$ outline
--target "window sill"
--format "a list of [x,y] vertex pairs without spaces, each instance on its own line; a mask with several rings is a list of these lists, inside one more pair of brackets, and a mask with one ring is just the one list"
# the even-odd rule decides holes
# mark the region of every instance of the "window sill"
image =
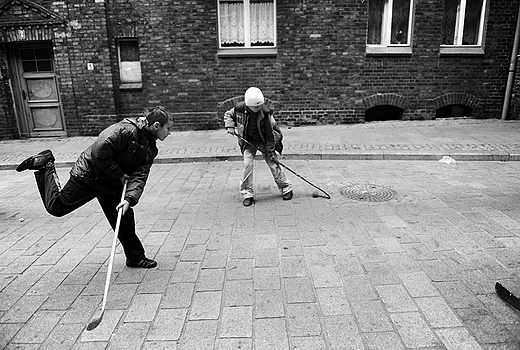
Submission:
[[412,55],[412,50],[411,46],[366,46],[366,54],[368,55],[379,56],[387,55],[392,56],[405,55],[407,56]]
[[119,87],[120,90],[138,90],[142,89],[142,83],[121,83]]
[[217,55],[222,58],[235,57],[275,57],[277,54],[277,48],[226,48],[224,49],[219,49]]
[[484,50],[482,46],[457,46],[441,45],[439,51],[440,55],[484,55]]

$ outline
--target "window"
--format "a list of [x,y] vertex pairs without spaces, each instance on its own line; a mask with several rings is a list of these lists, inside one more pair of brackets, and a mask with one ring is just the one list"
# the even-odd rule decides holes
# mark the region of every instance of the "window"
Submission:
[[448,105],[440,108],[436,110],[436,118],[444,118],[465,117],[471,117],[473,109],[470,107],[463,105],[455,104],[451,104],[453,105]]
[[[483,33],[485,14],[486,0],[444,0],[444,15],[442,39],[442,43],[441,48],[445,48],[449,50],[458,47],[462,49],[457,52],[464,52],[463,48],[481,48],[483,40]],[[479,53],[483,53],[482,49],[474,52]]]
[[19,50],[23,69],[24,73],[35,72],[49,72],[53,71],[52,56],[50,48],[44,47],[39,47],[37,48],[22,48]]
[[378,105],[380,106],[375,106],[366,110],[365,113],[365,122],[378,121],[401,120],[403,115],[404,110],[400,107],[389,105]]
[[367,41],[367,53],[411,53],[411,49],[412,9],[412,0],[369,0],[368,34]]
[[118,39],[118,46],[119,64],[121,85],[120,88],[142,88],[142,81],[140,61],[138,39]]
[[264,51],[273,53],[276,46],[276,0],[218,0],[219,49],[219,53],[232,52],[236,53],[259,52]]

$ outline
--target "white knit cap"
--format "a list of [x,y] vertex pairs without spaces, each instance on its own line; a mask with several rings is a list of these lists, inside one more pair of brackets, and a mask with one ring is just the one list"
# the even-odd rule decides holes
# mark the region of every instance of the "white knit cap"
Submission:
[[246,106],[253,107],[260,106],[265,103],[264,102],[264,97],[262,92],[259,88],[255,87],[249,87],[245,93],[245,102]]

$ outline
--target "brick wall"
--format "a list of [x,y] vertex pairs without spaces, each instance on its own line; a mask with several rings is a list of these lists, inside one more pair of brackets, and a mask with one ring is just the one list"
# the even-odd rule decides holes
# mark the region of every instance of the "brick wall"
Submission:
[[[8,79],[4,79],[0,74],[0,101],[3,101],[0,105],[0,139],[13,139],[18,137],[18,128],[15,116],[13,103],[9,81]],[[1,68],[1,61],[0,66]]]
[[[185,112],[181,113],[172,113],[175,121],[174,129],[178,131],[197,130],[211,130],[223,127],[223,123],[221,123],[221,118],[217,118],[217,114],[213,112]],[[84,118],[84,134],[95,135],[99,134],[107,125],[117,122],[125,118],[136,118],[142,114],[136,113],[138,114],[127,113],[129,114],[109,115],[89,115]]]
[[[277,55],[270,57],[222,57],[217,54],[217,0],[166,1],[106,0],[70,1],[38,2],[70,21],[66,30],[56,30],[53,42],[60,82],[60,89],[69,135],[92,135],[122,116],[141,113],[145,108],[161,104],[176,114],[179,129],[204,129],[221,127],[219,104],[231,97],[242,95],[249,86],[259,86],[268,98],[277,101],[275,115],[279,122],[292,125],[362,122],[367,108],[397,101],[403,110],[403,119],[434,119],[436,109],[442,107],[442,96],[463,96],[473,104],[473,116],[479,118],[500,118],[518,11],[519,0],[490,0],[484,55],[438,55],[441,38],[444,0],[416,0],[412,44],[413,54],[404,56],[375,56],[366,54],[368,0],[277,0]],[[119,76],[115,38],[138,37],[143,83],[140,90],[119,90]],[[514,95],[509,117],[517,119],[518,99]],[[87,71],[86,63],[94,63],[94,70]]]
[[161,104],[178,112],[213,112],[219,102],[243,93],[250,85],[259,86],[269,98],[279,101],[277,113],[279,120],[292,125],[359,122],[363,120],[368,98],[383,94],[395,94],[405,100],[403,119],[429,119],[434,117],[440,95],[462,93],[475,98],[474,118],[499,118],[507,74],[508,58],[512,45],[519,1],[492,1],[488,20],[485,55],[471,56],[439,56],[443,13],[443,0],[417,1],[413,34],[413,54],[409,56],[366,56],[365,49],[367,23],[368,1],[309,0],[304,1],[278,1],[277,10],[278,54],[274,57],[223,58],[217,55],[217,40],[216,1],[158,2],[152,8],[143,3],[119,1],[112,9],[111,20],[122,23],[128,14],[140,14],[137,31],[141,44],[143,79],[143,91],[121,92],[121,112],[130,113],[142,109],[143,105]]
[[[56,67],[59,78],[61,100],[66,120],[67,134],[70,136],[95,134],[114,121],[115,107],[110,55],[108,43],[105,3],[94,1],[70,0],[72,1],[54,1],[48,8],[52,9],[55,13],[69,20],[66,28],[57,29],[54,34],[53,45]],[[87,70],[87,63],[93,63],[94,70]],[[91,118],[91,115],[105,116],[98,118]]]

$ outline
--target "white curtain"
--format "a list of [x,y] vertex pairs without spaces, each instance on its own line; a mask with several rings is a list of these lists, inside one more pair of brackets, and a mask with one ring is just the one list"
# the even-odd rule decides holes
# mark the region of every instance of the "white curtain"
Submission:
[[230,44],[235,43],[240,44],[244,44],[245,40],[244,35],[244,7],[243,3],[220,3],[220,24],[221,44]]
[[274,9],[274,5],[271,1],[271,3],[252,3],[250,9],[250,16],[251,20],[250,27],[250,31],[251,43],[255,43],[257,42],[264,43],[268,42],[270,43],[274,43],[274,22],[273,15]]
[[[239,44],[244,45],[246,40],[244,28],[247,24],[244,18],[244,3],[220,3],[220,26],[221,44]],[[249,21],[250,31],[250,43],[274,43],[274,2],[267,3],[254,3],[250,4],[250,17]]]

